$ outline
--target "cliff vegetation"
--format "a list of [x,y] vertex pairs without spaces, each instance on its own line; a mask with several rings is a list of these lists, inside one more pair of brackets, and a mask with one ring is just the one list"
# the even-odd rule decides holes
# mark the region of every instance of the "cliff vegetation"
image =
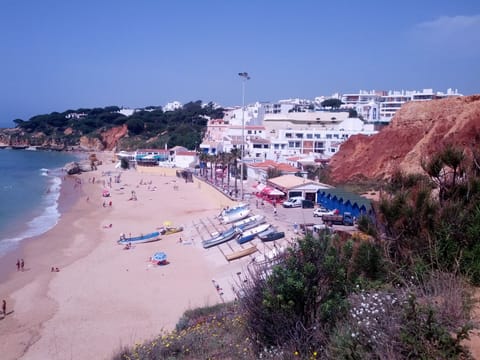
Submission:
[[63,150],[81,149],[88,150],[133,150],[137,148],[163,148],[167,145],[171,147],[178,145],[194,150],[201,142],[209,118],[223,118],[223,109],[214,107],[212,103],[203,106],[201,101],[188,102],[180,109],[173,111],[163,111],[161,107],[150,106],[134,113],[128,117],[121,114],[117,106],[90,109],[84,108],[35,116],[26,121],[19,119],[13,120],[17,127],[13,129],[4,129],[0,131],[0,144],[15,146],[35,146],[46,149]]

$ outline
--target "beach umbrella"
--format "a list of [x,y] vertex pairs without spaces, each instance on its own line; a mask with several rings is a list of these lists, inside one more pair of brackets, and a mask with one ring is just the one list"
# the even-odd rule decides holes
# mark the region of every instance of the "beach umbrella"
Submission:
[[168,220],[164,221],[163,225],[167,227],[171,226],[172,224],[172,222]]
[[151,257],[152,261],[157,262],[162,262],[166,261],[167,257],[166,253],[162,252],[157,252]]

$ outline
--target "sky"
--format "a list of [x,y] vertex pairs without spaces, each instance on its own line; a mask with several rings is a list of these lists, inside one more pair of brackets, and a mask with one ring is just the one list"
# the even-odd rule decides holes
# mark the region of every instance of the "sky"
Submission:
[[[0,0],[0,127],[14,127],[13,119],[27,120],[35,115],[71,109],[101,107],[113,105],[135,108],[153,105],[162,106],[171,101],[185,102],[200,100],[206,103],[213,101],[224,106],[242,105],[242,85],[245,85],[245,103],[293,98],[313,99],[318,96],[369,90],[419,90],[427,88],[445,92],[450,87],[466,95],[480,93],[480,0],[405,0],[401,1],[367,0],[362,1],[270,0]],[[248,72],[251,78],[243,84],[238,72]]]

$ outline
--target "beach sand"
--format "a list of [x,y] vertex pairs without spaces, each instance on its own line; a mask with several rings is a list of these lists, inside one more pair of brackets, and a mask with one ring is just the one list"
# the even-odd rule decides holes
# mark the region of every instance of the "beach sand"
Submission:
[[[224,207],[234,205],[232,201],[211,186],[196,179],[190,184],[175,176],[175,169],[147,168],[126,171],[115,169],[111,154],[99,154],[105,162],[97,170],[72,177],[67,176],[63,184],[61,199],[65,211],[56,227],[40,237],[29,241],[4,261],[1,271],[8,272],[6,266],[12,267],[7,280],[1,282],[0,297],[7,299],[7,317],[0,321],[0,353],[3,359],[107,359],[123,346],[130,346],[156,336],[163,330],[172,330],[185,310],[232,300],[236,297],[231,287],[239,282],[251,257],[229,262],[223,255],[251,245],[226,244],[206,250],[201,247],[201,238],[208,238],[211,232],[225,228],[215,218]],[[163,225],[165,221],[184,226],[183,232],[161,237],[160,241],[136,245],[128,251],[116,243],[121,233],[134,236],[154,231]],[[157,251],[164,251],[168,257],[169,265],[157,266],[147,260]],[[15,266],[17,256],[25,259],[25,272],[17,272]],[[106,198],[101,195],[104,188],[110,189],[111,196]],[[60,272],[50,272],[51,266],[60,268]],[[212,280],[223,289],[217,292]],[[115,177],[120,174],[120,183],[115,183]],[[134,190],[137,200],[130,200]],[[77,179],[81,179],[82,185],[76,185]],[[111,177],[112,187],[107,186]],[[95,176],[95,185],[90,181]]]

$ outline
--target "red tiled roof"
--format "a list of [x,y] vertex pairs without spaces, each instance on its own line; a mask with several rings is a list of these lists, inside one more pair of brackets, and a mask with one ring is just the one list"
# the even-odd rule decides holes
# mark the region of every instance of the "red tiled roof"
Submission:
[[256,163],[251,164],[248,166],[255,168],[261,168],[265,169],[270,168],[274,168],[279,170],[283,172],[296,172],[299,170],[298,169],[288,164],[284,163],[278,163],[272,160],[265,160],[267,161]]
[[178,155],[183,156],[195,156],[198,154],[194,151],[180,151],[176,152],[177,157]]

